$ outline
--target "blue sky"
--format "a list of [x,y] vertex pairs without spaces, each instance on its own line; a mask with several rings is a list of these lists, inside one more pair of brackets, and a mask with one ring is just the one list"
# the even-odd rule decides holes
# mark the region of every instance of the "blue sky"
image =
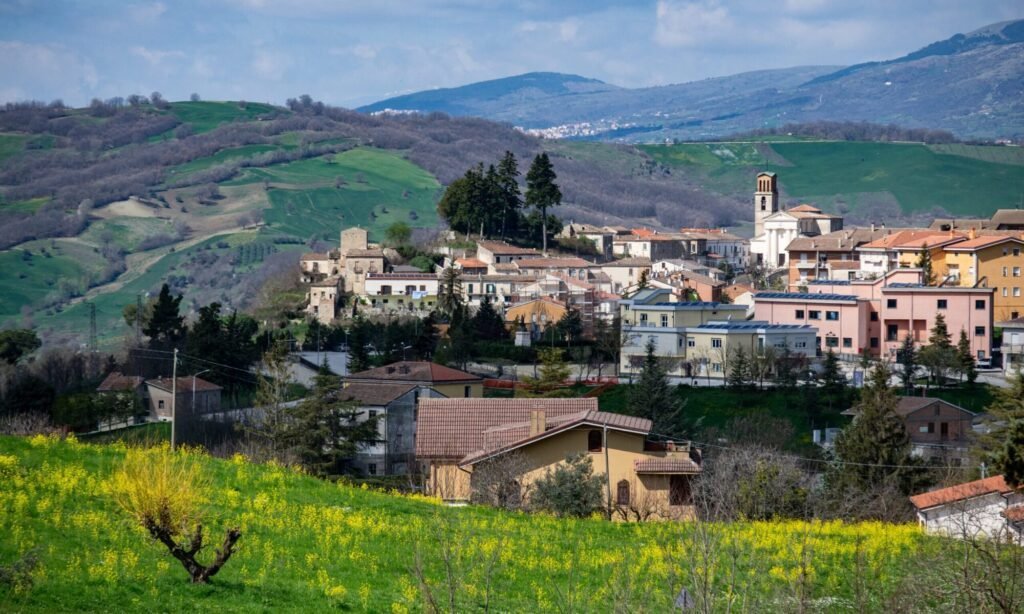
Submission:
[[303,93],[332,104],[354,106],[409,91],[450,86],[538,70],[574,73],[629,87],[676,83],[751,70],[813,64],[841,65],[898,56],[932,42],[994,22],[1024,17],[1020,0],[864,0],[856,3],[827,0],[663,0],[648,2],[618,2],[575,0],[285,0],[125,1],[0,0],[0,101],[59,98],[79,106],[92,98],[160,91],[169,100],[185,99],[194,91],[206,99],[240,99],[278,103]]

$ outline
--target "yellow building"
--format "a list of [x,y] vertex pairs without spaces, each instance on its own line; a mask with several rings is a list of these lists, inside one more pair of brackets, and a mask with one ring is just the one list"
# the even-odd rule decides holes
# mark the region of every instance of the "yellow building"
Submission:
[[407,384],[428,387],[449,398],[463,398],[474,397],[478,398],[483,396],[483,378],[469,373],[426,361],[402,361],[344,376],[344,386],[357,383],[364,384]]
[[494,473],[486,467],[508,462],[507,478],[519,497],[528,497],[534,482],[565,461],[567,454],[584,453],[590,458],[594,473],[603,477],[606,502],[610,501],[612,514],[621,519],[658,518],[680,518],[692,516],[691,479],[701,471],[699,452],[688,445],[650,441],[651,422],[645,419],[598,411],[597,399],[421,399],[417,425],[416,456],[428,476],[427,491],[448,501],[466,501]]
[[521,319],[534,338],[538,338],[548,327],[556,324],[567,312],[566,306],[562,303],[546,297],[543,297],[515,304],[507,308],[505,312],[505,323],[512,330]]
[[1019,235],[1004,234],[974,237],[945,247],[944,267],[941,271],[936,267],[936,273],[952,276],[949,283],[965,287],[986,287],[995,289],[993,300],[993,317],[995,321],[1013,320],[1024,315],[1024,239]]

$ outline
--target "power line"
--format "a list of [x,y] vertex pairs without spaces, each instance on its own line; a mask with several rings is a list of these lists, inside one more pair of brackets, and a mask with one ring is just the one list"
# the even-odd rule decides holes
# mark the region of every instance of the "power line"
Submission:
[[[221,374],[221,375],[251,384],[258,384],[258,374],[252,372],[247,370],[184,354],[178,352],[179,359],[187,359],[221,368],[216,370]],[[168,360],[172,360],[174,352],[152,349],[138,348],[131,351],[144,355],[148,354],[152,358],[158,357]],[[248,379],[235,374],[221,371],[220,369],[227,369],[240,372],[250,376]]]

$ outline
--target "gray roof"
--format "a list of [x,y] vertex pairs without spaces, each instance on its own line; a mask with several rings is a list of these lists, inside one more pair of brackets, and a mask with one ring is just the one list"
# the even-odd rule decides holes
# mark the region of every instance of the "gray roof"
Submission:
[[754,295],[755,300],[760,299],[775,299],[798,300],[804,300],[811,301],[815,300],[832,301],[857,301],[859,297],[852,295],[831,294],[823,293],[805,293],[773,292],[759,292]]

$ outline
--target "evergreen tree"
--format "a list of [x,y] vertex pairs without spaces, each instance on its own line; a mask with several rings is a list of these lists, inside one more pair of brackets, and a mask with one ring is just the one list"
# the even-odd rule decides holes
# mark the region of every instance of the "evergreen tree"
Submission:
[[682,408],[677,397],[669,384],[666,371],[660,360],[655,354],[655,345],[649,341],[645,348],[644,361],[638,378],[628,393],[628,410],[630,414],[650,419],[652,423],[652,432],[661,435],[675,436],[679,434],[676,426]]
[[797,360],[787,345],[779,355],[776,365],[775,378],[775,383],[781,388],[785,390],[791,390],[795,388],[797,383]]
[[369,349],[371,341],[371,334],[365,321],[361,316],[357,316],[353,320],[349,330],[347,354],[347,372],[351,374],[367,370],[372,367]]
[[958,369],[961,375],[961,379],[966,378],[969,385],[974,385],[978,376],[975,360],[972,353],[969,339],[965,330],[961,329],[959,338],[956,349]]
[[898,398],[889,387],[889,369],[884,363],[878,363],[873,370],[868,381],[862,391],[860,400],[855,407],[857,414],[852,424],[845,428],[835,442],[835,455],[842,464],[833,468],[829,476],[830,486],[866,492],[883,485],[895,486],[902,494],[908,494],[919,486],[920,472],[911,453],[911,443],[902,419],[896,413]]
[[555,325],[557,334],[566,342],[579,341],[583,335],[583,326],[581,314],[578,310],[571,306]]
[[520,210],[523,204],[518,181],[519,172],[516,158],[512,151],[506,151],[498,166],[498,182],[502,196],[501,203],[501,226],[500,235],[503,240],[509,230],[518,230],[519,224]]
[[548,230],[548,209],[560,205],[562,197],[561,191],[555,182],[556,176],[548,155],[544,152],[536,156],[526,176],[527,189],[525,200],[526,205],[536,209],[541,216],[542,232],[542,251],[546,254]]
[[838,357],[830,346],[824,357],[821,379],[822,385],[822,395],[830,410],[843,407],[847,401],[847,381],[841,369]]
[[468,309],[460,304],[449,319],[449,325],[446,339],[439,345],[435,360],[440,363],[460,369],[465,369],[468,362],[472,357],[475,347],[475,334],[472,324],[472,319],[468,313]]
[[305,467],[314,474],[324,476],[346,472],[350,461],[362,446],[376,443],[379,437],[377,417],[358,420],[360,411],[358,402],[340,400],[344,397],[341,379],[327,371],[325,363],[315,377],[312,391],[303,401],[294,407],[289,418],[290,429],[286,439]]
[[995,393],[993,401],[986,407],[986,428],[982,430],[976,443],[976,456],[981,460],[991,461],[994,456],[1000,452],[1008,438],[1009,426],[1016,422],[1024,421],[1024,371],[1019,371],[1008,380],[1009,386],[1005,388],[998,388]]
[[913,390],[915,377],[918,364],[918,353],[913,339],[909,331],[903,341],[897,353],[897,361],[901,368],[900,377],[905,393],[909,395]]
[[933,326],[930,332],[929,340],[929,344],[944,349],[952,348],[951,338],[943,313],[936,313],[935,320]]
[[538,377],[527,376],[522,378],[525,387],[517,391],[517,396],[532,397],[562,397],[571,396],[571,391],[564,388],[564,384],[571,374],[571,369],[564,359],[563,352],[560,348],[548,348],[544,349],[538,349],[537,353],[541,364],[538,370]]
[[936,278],[930,250],[926,242],[919,254],[915,266],[922,270],[922,283],[927,286],[932,286],[936,285]]
[[751,373],[751,358],[743,347],[737,347],[732,353],[732,357],[729,363],[729,370],[727,376],[727,385],[732,388],[737,389],[744,389],[749,388],[752,380]]
[[1006,430],[1003,445],[992,457],[992,462],[995,469],[1002,474],[1006,483],[1013,487],[1024,485],[1024,420],[1016,419],[1011,422]]
[[472,326],[476,335],[476,339],[483,341],[495,341],[506,340],[509,336],[504,321],[494,308],[489,298],[485,297],[483,301],[472,318]]
[[937,313],[929,338],[929,345],[921,349],[918,355],[918,361],[930,371],[930,382],[940,383],[948,369],[955,368],[959,365],[959,361],[956,350],[952,345],[950,335],[943,314]]
[[437,320],[436,313],[432,311],[421,321],[416,329],[414,338],[412,343],[415,354],[421,359],[428,359],[435,353],[438,343]]
[[184,318],[179,312],[182,295],[172,297],[169,287],[165,282],[162,287],[156,301],[153,305],[152,312],[142,331],[150,340],[149,344],[151,348],[167,350],[179,346],[186,334],[187,329],[184,323]]
[[214,302],[199,309],[199,317],[193,325],[186,344],[186,352],[191,355],[215,362],[223,362],[223,353],[225,349],[223,323],[220,311],[221,307],[220,303]]

